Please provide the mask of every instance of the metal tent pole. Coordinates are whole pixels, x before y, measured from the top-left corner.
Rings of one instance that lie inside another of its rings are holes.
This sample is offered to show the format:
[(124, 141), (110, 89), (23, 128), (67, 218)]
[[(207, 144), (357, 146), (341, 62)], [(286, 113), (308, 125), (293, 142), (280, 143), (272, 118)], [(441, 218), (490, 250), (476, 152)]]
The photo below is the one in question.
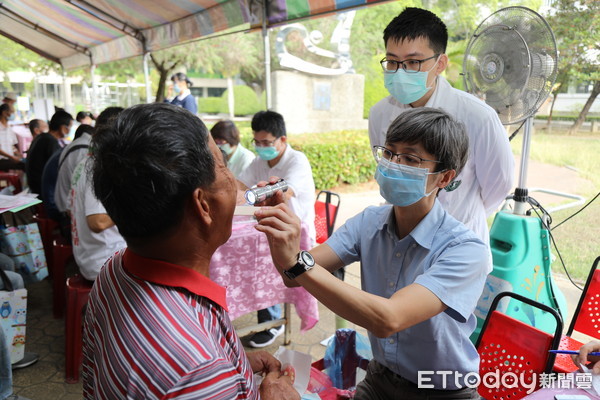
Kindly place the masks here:
[(268, 12), (267, 11), (267, 3), (266, 0), (263, 4), (263, 12), (262, 31), (264, 50), (265, 78), (266, 108), (270, 110), (272, 106), (271, 91), (271, 67), (270, 62), (271, 60), (269, 35), (267, 25)]
[(92, 85), (92, 97), (91, 102), (92, 112), (95, 114), (99, 113), (98, 112), (97, 97), (97, 85), (96, 78), (95, 74), (96, 66), (95, 64), (92, 64), (90, 69)]
[(148, 59), (150, 54), (149, 52), (145, 52), (143, 58), (143, 63), (144, 77), (145, 83), (146, 99), (146, 103), (150, 103), (151, 101), (151, 83), (149, 77)]

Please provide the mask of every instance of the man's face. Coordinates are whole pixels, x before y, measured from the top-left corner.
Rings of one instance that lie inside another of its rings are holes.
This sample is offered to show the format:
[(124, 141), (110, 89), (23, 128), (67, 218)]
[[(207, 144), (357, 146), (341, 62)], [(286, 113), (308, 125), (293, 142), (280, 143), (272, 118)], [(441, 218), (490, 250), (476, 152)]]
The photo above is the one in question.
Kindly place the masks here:
[[(386, 143), (385, 148), (395, 154), (390, 161), (416, 168), (428, 169), (430, 173), (435, 171), (437, 164), (435, 161), (439, 161), (435, 156), (425, 150), (422, 144), (418, 143), (414, 144), (409, 144), (401, 142), (394, 143)], [(434, 174), (427, 177), (426, 193), (429, 193), (443, 178), (441, 174)], [(400, 154), (403, 156), (396, 156)]]
[[(386, 45), (386, 59), (396, 61), (415, 60), (423, 60), (432, 57), (436, 54), (431, 48), (429, 44), (429, 40), (421, 37), (414, 40), (409, 40), (397, 41), (389, 39)], [(428, 75), (426, 87), (432, 87), (437, 76), (444, 70), (443, 66), (438, 62), (436, 65), (436, 61), (446, 55), (442, 55), (441, 57), (432, 58), (422, 63), (420, 67), (420, 72), (425, 72), (430, 71)]]
[(279, 151), (279, 155), (284, 150), (286, 146), (286, 142), (287, 138), (284, 136), (277, 138), (271, 133), (263, 130), (264, 131), (253, 131), (254, 140), (254, 144), (258, 147), (264, 147), (273, 146)]
[(73, 121), (72, 119), (69, 123), (69, 125), (61, 125), (59, 131), (59, 132), (62, 138), (66, 137), (69, 133), (71, 128), (73, 125)]
[(209, 146), (214, 157), (215, 169), (215, 180), (211, 186), (210, 191), (212, 201), (211, 204), (211, 212), (213, 220), (217, 222), (219, 226), (223, 226), (222, 232), (223, 236), (219, 238), (219, 244), (225, 243), (231, 235), (232, 220), (236, 204), (237, 188), (235, 179), (227, 167), (223, 158), (223, 154), (214, 142), (213, 138), (209, 134)]

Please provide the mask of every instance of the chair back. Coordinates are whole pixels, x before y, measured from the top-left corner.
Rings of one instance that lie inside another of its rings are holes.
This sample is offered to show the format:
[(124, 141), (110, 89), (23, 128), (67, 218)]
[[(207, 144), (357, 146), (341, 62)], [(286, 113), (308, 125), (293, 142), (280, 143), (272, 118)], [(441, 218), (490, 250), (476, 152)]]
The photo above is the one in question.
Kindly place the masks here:
[(16, 194), (22, 191), (21, 179), (17, 173), (7, 172), (0, 172), (0, 190), (12, 185), (14, 188), (13, 194)]
[[(533, 385), (537, 389), (542, 383), (540, 379), (535, 380), (542, 373), (550, 373), (554, 362), (555, 355), (547, 352), (552, 349), (557, 349), (560, 341), (562, 329), (562, 320), (559, 314), (553, 309), (538, 302), (514, 293), (502, 292), (493, 301), (476, 345), (480, 358), (480, 369), (479, 373), (482, 380), (478, 391), (481, 396), (488, 399), (505, 399), (516, 400), (526, 396)], [(505, 297), (511, 297), (522, 302), (541, 309), (551, 314), (556, 319), (556, 327), (554, 335), (550, 334), (507, 315), (497, 310), (499, 301)], [(491, 381), (486, 376), (499, 377), (495, 379), (500, 383), (497, 387), (488, 387), (483, 383)]]
[(590, 336), (596, 339), (600, 339), (600, 271), (597, 267), (600, 261), (600, 256), (595, 259), (590, 272), (584, 290), (581, 296), (570, 325), (566, 335), (571, 336), (574, 331)]
[[(319, 191), (315, 204), (315, 218), (316, 240), (319, 244), (323, 243), (330, 237), (333, 232), (336, 219), (340, 203), (340, 197), (338, 194), (328, 191)], [(323, 194), (324, 200), (321, 199)]]

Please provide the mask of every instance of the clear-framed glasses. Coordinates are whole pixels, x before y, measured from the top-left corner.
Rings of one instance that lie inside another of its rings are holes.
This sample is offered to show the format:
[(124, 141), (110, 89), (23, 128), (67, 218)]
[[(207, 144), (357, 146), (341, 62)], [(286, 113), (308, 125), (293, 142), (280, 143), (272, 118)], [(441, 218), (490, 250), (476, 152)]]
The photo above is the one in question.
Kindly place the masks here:
[(255, 147), (269, 147), (274, 145), (274, 144), (279, 138), (276, 139), (272, 141), (268, 140), (261, 140), (259, 141), (255, 139), (252, 139), (252, 142)]
[(440, 163), (440, 161), (424, 159), (416, 155), (412, 154), (398, 153), (394, 153), (388, 149), (382, 146), (373, 146), (373, 152), (375, 157), (378, 162), (383, 159), (393, 163), (395, 163), (409, 166), (419, 168), (422, 162), (429, 162)]
[(435, 58), (439, 56), (439, 54), (434, 54), (433, 56), (428, 58), (419, 60), (417, 59), (408, 59), (400, 61), (392, 60), (388, 60), (384, 57), (380, 62), (380, 63), (385, 73), (396, 73), (400, 67), (407, 73), (416, 73), (420, 71), (422, 63)]

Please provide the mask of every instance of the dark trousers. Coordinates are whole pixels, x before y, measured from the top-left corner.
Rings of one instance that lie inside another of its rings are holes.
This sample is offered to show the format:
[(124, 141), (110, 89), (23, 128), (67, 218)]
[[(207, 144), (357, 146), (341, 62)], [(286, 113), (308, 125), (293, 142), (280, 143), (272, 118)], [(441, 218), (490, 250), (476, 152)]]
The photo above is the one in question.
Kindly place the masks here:
[(457, 390), (442, 390), (418, 388), (416, 384), (396, 374), (375, 360), (371, 360), (367, 369), (367, 374), (364, 380), (358, 384), (354, 400), (436, 400), (481, 399), (475, 388), (465, 388)]
[(11, 159), (6, 158), (2, 158), (1, 160), (0, 158), (0, 171), (17, 170), (25, 170), (25, 163), (21, 161), (15, 161)]

